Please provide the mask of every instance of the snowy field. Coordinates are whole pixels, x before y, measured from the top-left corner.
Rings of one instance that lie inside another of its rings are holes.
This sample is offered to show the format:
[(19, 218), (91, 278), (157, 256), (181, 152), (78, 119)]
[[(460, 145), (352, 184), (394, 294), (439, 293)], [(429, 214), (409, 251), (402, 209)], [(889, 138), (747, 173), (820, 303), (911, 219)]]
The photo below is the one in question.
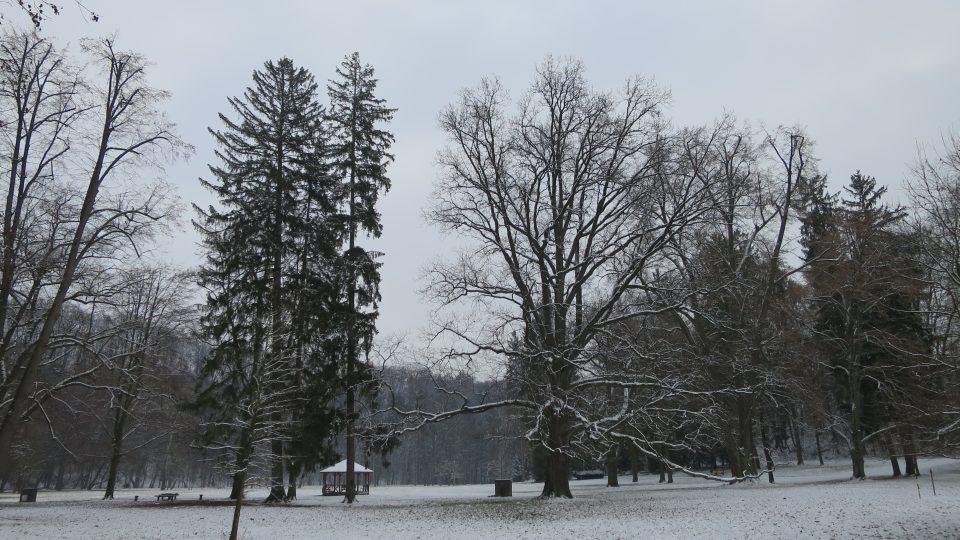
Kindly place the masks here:
[[(317, 488), (301, 488), (297, 503), (271, 506), (252, 504), (243, 508), (241, 534), (244, 539), (301, 538), (376, 538), (380, 539), (517, 538), (710, 538), (893, 538), (960, 539), (960, 460), (921, 460), (922, 478), (890, 479), (888, 462), (872, 461), (867, 468), (873, 479), (850, 482), (848, 464), (839, 462), (826, 466), (780, 467), (775, 485), (759, 482), (729, 486), (675, 474), (676, 484), (658, 484), (656, 476), (642, 475), (637, 485), (621, 476), (621, 488), (606, 488), (604, 480), (572, 481), (574, 500), (537, 500), (540, 484), (515, 483), (513, 499), (492, 499), (493, 485), (376, 487), (355, 506), (342, 505), (340, 497), (321, 497)], [(155, 490), (121, 490), (116, 501), (99, 501), (100, 492), (40, 492), (36, 504), (18, 503), (15, 494), (0, 494), (0, 538), (134, 539), (226, 538), (233, 510), (216, 499), (227, 495), (226, 490), (202, 490), (205, 505), (154, 503)], [(179, 489), (181, 501), (196, 501), (201, 491)], [(266, 491), (252, 491), (251, 500), (262, 500)], [(933, 494), (929, 472), (933, 468), (937, 495)]]

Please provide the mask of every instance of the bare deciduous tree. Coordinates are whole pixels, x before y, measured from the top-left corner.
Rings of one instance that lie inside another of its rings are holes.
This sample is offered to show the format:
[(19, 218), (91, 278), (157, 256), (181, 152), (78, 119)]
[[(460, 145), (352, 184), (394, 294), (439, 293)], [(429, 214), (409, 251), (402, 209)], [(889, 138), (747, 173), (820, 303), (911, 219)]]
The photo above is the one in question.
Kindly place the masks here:
[(538, 68), (537, 78), (514, 116), (507, 111), (507, 96), (496, 80), (486, 80), (476, 89), (462, 92), (460, 103), (443, 112), (440, 121), (451, 145), (439, 155), (442, 172), (431, 220), (470, 239), (472, 247), (453, 264), (439, 264), (430, 270), (431, 290), (442, 306), (452, 306), (462, 300), (472, 301), (492, 314), (478, 330), (449, 322), (440, 331), (466, 347), (448, 354), (447, 359), (468, 359), (491, 353), (507, 359), (526, 377), (523, 392), (515, 399), (463, 407), (462, 412), (476, 412), (503, 405), (527, 409), (530, 422), (526, 437), (544, 449), (549, 467), (543, 495), (569, 497), (569, 464), (578, 438), (606, 437), (634, 413), (628, 406), (612, 416), (599, 416), (594, 400), (597, 389), (616, 388), (626, 401), (632, 388), (661, 383), (634, 379), (621, 372), (606, 372), (596, 350), (597, 340), (619, 322), (669, 308), (647, 305), (636, 292), (657, 288), (666, 264), (665, 249), (684, 228), (701, 219), (710, 199), (698, 176), (699, 154), (682, 139), (668, 132), (661, 110), (669, 95), (646, 78), (630, 79), (619, 94), (597, 92), (589, 87), (580, 62), (548, 59)]
[[(167, 189), (162, 185), (147, 187), (145, 195), (130, 179), (160, 165), (173, 153), (188, 149), (172, 131), (172, 126), (155, 107), (167, 96), (146, 84), (146, 61), (137, 54), (117, 50), (112, 39), (85, 42), (84, 49), (104, 78), (97, 85), (77, 83), (74, 71), (59, 67), (63, 60), (36, 35), (12, 34), (4, 38), (8, 51), (22, 51), (27, 60), (4, 65), (13, 71), (6, 79), (5, 97), (13, 95), (19, 123), (23, 124), (23, 144), (5, 159), (11, 166), (7, 203), (15, 213), (5, 212), (4, 221), (9, 223), (13, 242), (41, 239), (40, 276), (33, 272), (26, 297), (11, 289), (8, 296), (32, 310), (36, 327), (31, 329), (23, 346), (4, 350), (4, 376), (0, 390), (0, 453), (7, 452), (31, 400), (40, 367), (51, 345), (57, 323), (66, 304), (84, 299), (84, 292), (74, 287), (89, 262), (117, 255), (123, 246), (136, 248), (137, 241), (153, 233), (161, 220), (174, 211)], [(22, 93), (16, 85), (35, 77), (29, 67), (38, 65), (50, 80), (33, 80)], [(4, 315), (7, 336), (24, 320), (8, 309)], [(45, 229), (22, 229), (22, 238), (13, 224), (19, 218), (22, 224), (45, 224)], [(43, 185), (52, 196), (37, 202), (32, 197)], [(31, 267), (15, 262), (10, 275), (24, 274)], [(24, 149), (33, 147), (35, 159), (30, 165)], [(34, 212), (17, 216), (15, 212), (21, 208)], [(74, 136), (67, 143), (66, 132)], [(45, 122), (35, 121), (38, 114)]]

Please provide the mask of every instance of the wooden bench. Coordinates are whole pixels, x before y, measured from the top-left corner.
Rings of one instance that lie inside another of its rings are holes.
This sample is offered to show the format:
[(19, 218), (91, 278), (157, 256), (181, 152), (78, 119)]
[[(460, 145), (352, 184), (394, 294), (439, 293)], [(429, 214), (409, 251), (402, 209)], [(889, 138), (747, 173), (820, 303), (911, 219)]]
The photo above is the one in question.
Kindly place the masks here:
[(156, 496), (157, 502), (164, 501), (173, 501), (177, 499), (178, 493), (167, 492), (169, 493), (162, 493)]

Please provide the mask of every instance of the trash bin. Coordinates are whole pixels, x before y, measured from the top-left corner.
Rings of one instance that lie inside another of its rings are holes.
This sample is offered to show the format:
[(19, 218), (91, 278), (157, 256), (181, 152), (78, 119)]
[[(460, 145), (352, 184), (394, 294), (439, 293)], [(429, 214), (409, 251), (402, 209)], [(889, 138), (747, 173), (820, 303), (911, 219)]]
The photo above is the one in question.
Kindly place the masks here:
[(508, 479), (495, 479), (495, 497), (512, 497), (512, 480)]
[(36, 502), (37, 494), (37, 488), (23, 488), (20, 492), (19, 502)]

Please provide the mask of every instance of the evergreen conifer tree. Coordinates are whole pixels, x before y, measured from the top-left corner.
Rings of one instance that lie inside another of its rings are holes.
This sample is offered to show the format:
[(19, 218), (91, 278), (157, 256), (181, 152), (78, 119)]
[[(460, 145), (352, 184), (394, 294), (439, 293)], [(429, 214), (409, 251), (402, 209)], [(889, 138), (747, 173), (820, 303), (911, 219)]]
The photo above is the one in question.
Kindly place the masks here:
[[(204, 330), (214, 347), (204, 366), (201, 400), (215, 405), (219, 419), (213, 423), (240, 440), (233, 494), (240, 496), (256, 433), (267, 433), (271, 441), (271, 489), (267, 502), (286, 500), (283, 484), (285, 441), (297, 440), (295, 425), (305, 392), (324, 382), (302, 376), (308, 372), (321, 379), (323, 368), (307, 369), (306, 363), (323, 364), (318, 327), (327, 324), (334, 262), (340, 241), (337, 223), (333, 221), (334, 187), (324, 165), (324, 111), (315, 98), (317, 86), (311, 73), (285, 58), (277, 62), (269, 61), (253, 75), (254, 84), (239, 98), (228, 99), (236, 119), (221, 114), (222, 130), (209, 130), (217, 142), (219, 165), (210, 165), (211, 180), (200, 181), (219, 198), (220, 208), (197, 209), (203, 242), (208, 252), (199, 277), (208, 294)], [(253, 402), (269, 407), (269, 412), (249, 408)], [(299, 467), (291, 467), (291, 482)], [(273, 427), (256, 431), (257, 424)]]
[(331, 128), (330, 165), (341, 186), (340, 216), (339, 220), (346, 239), (341, 268), (343, 283), (341, 302), (342, 343), (340, 348), (346, 391), (346, 453), (347, 469), (346, 502), (355, 502), (356, 489), (354, 471), (356, 454), (355, 403), (358, 384), (363, 378), (358, 356), (362, 347), (369, 347), (374, 334), (379, 298), (379, 254), (365, 249), (358, 244), (358, 234), (380, 237), (382, 226), (377, 208), (380, 193), (390, 189), (386, 168), (394, 160), (389, 151), (394, 139), (392, 134), (379, 126), (391, 120), (396, 109), (385, 107), (385, 101), (375, 95), (377, 83), (372, 66), (361, 64), (359, 54), (355, 52), (343, 61), (337, 71), (337, 78), (328, 85), (330, 101), (329, 120)]
[(912, 243), (897, 228), (906, 215), (901, 207), (890, 208), (881, 201), (887, 189), (859, 171), (851, 177), (839, 204), (819, 186), (814, 209), (803, 222), (809, 267), (807, 274), (813, 293), (812, 303), (816, 310), (815, 332), (824, 356), (824, 364), (830, 367), (833, 389), (842, 411), (836, 423), (844, 426), (851, 456), (853, 478), (865, 479), (866, 442), (873, 436), (885, 431), (907, 396), (911, 382), (901, 374), (916, 370), (911, 359), (927, 353), (927, 337), (915, 306), (922, 291), (908, 248)]

